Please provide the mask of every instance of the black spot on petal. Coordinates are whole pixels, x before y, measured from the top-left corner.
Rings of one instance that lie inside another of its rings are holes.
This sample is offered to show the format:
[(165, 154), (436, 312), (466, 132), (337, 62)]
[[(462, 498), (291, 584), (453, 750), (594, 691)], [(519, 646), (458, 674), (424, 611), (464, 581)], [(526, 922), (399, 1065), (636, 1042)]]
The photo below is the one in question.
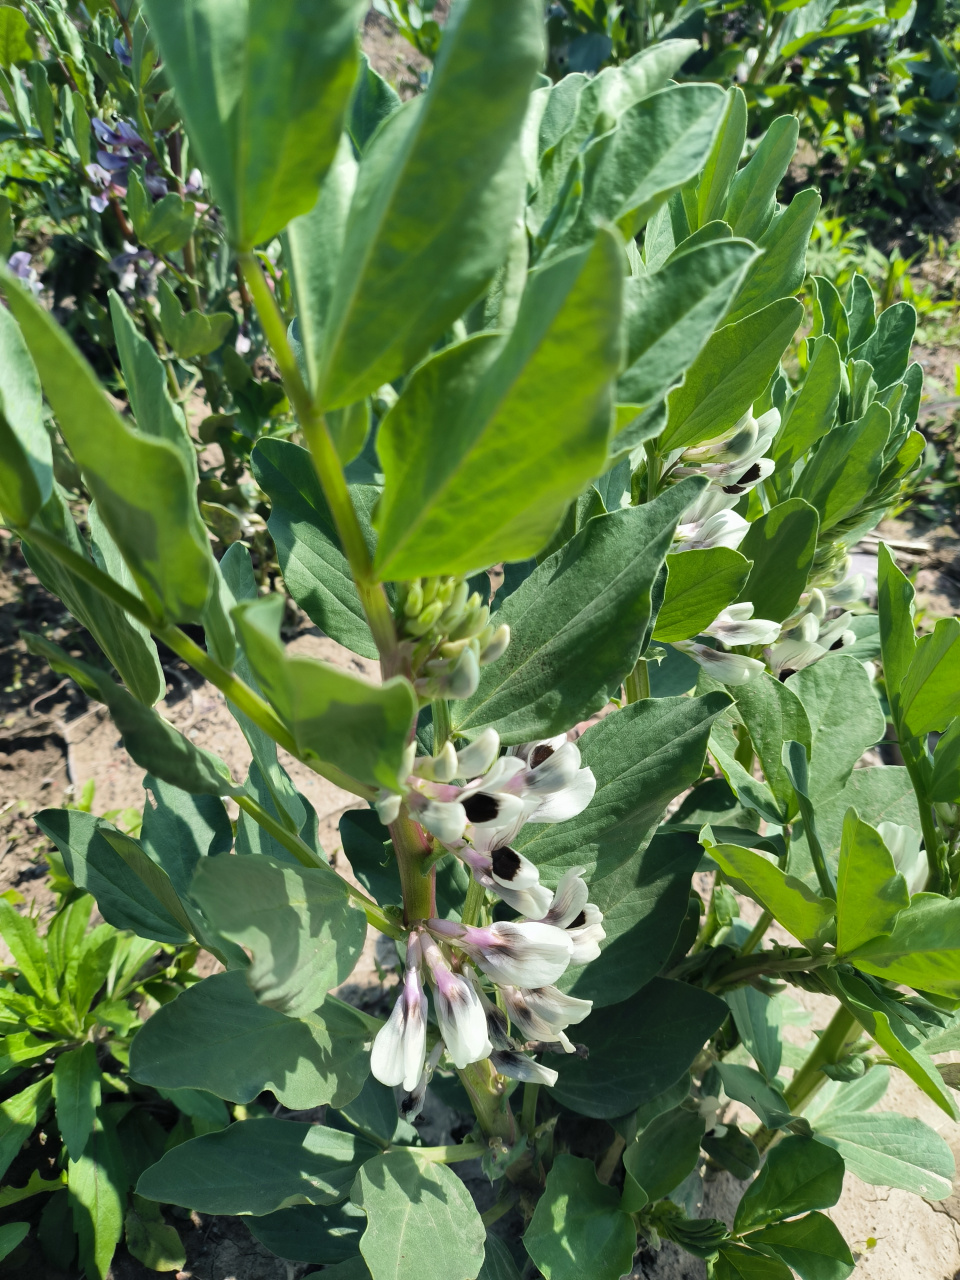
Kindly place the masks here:
[(780, 671), (778, 678), (781, 682), (785, 682), (791, 675), (795, 674), (795, 669), (785, 668)]
[(532, 768), (536, 768), (547, 760), (554, 752), (554, 748), (546, 743), (540, 743), (535, 748), (530, 758), (530, 764)]
[(586, 923), (585, 910), (582, 910), (572, 922), (566, 927), (569, 929), (583, 927)]
[(739, 484), (735, 483), (722, 487), (724, 493), (731, 495), (738, 495), (744, 492), (744, 488)]
[(830, 651), (837, 651), (843, 647), (843, 639), (842, 635), (829, 646)]
[(507, 847), (491, 851), (492, 868), (494, 875), (502, 881), (512, 881), (521, 867), (520, 856), (513, 850)]
[(497, 818), (500, 808), (500, 804), (496, 797), (486, 793), (478, 792), (466, 799), (463, 803), (468, 820), (473, 824), (491, 822)]
[(761, 468), (759, 462), (755, 462), (739, 479), (738, 484), (743, 485), (752, 483), (758, 480), (761, 474)]

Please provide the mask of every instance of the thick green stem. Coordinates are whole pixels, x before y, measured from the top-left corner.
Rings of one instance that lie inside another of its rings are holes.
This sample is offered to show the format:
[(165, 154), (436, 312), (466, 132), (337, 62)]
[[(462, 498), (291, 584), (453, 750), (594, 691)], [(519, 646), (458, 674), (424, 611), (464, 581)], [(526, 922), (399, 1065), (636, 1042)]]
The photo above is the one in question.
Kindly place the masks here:
[(933, 813), (932, 804), (927, 797), (927, 789), (924, 783), (919, 759), (913, 750), (901, 740), (901, 753), (917, 798), (919, 816), (930, 875), (929, 890), (946, 895), (950, 890), (950, 875), (945, 844), (942, 839)]
[(355, 585), (380, 654), (384, 676), (398, 675), (401, 665), (395, 626), (383, 586), (375, 580), (370, 554), (352, 502), (341, 463), (324, 417), (307, 387), (288, 339), (284, 320), (255, 255), (249, 252), (239, 255), (239, 262), (266, 337), (275, 357), (288, 396), (295, 410), (314, 462), (315, 468), (354, 579)]
[(646, 659), (639, 657), (633, 670), (626, 678), (624, 685), (626, 702), (630, 704), (650, 698), (650, 685)]
[(457, 1073), (469, 1097), (482, 1132), (489, 1138), (498, 1138), (511, 1147), (516, 1140), (516, 1123), (509, 1102), (498, 1083), (496, 1073), (488, 1057), (457, 1071)]
[(424, 865), (431, 852), (431, 844), (420, 827), (412, 820), (404, 805), (399, 816), (389, 827), (397, 859), (402, 889), (405, 922), (408, 926), (436, 916), (436, 899), (435, 894), (436, 876), (435, 863), (424, 875)]
[(347, 881), (317, 854), (297, 835), (292, 833), (249, 795), (243, 792), (232, 795), (239, 807), (243, 810), (304, 866), (312, 868), (322, 867), (341, 880), (352, 902), (364, 911), (369, 923), (382, 932), (399, 941), (407, 936), (405, 931), (365, 894)]
[(602, 1159), (597, 1169), (597, 1178), (601, 1183), (609, 1184), (626, 1145), (625, 1140), (621, 1135), (617, 1134)]
[(475, 1142), (468, 1142), (464, 1144), (432, 1147), (414, 1147), (404, 1146), (400, 1149), (413, 1155), (419, 1160), (429, 1163), (451, 1164), (481, 1157), (485, 1151), (485, 1147)]
[(782, 955), (774, 955), (768, 952), (736, 957), (723, 966), (715, 981), (707, 989), (713, 992), (718, 992), (741, 985), (753, 978), (775, 973), (798, 972), (810, 971), (825, 966), (834, 960), (833, 952), (816, 956), (794, 949)]
[(757, 948), (774, 918), (771, 912), (764, 910), (741, 948), (741, 955), (749, 955)]
[[(829, 1079), (822, 1071), (823, 1066), (836, 1063), (843, 1057), (849, 1042), (860, 1034), (860, 1028), (853, 1014), (844, 1007), (840, 1006), (804, 1063), (784, 1091), (784, 1097), (792, 1112), (796, 1113), (819, 1089)], [(771, 1131), (762, 1126), (754, 1136), (754, 1142), (761, 1151), (771, 1144), (779, 1131)]]
[(536, 1119), (537, 1105), (540, 1088), (540, 1084), (535, 1082), (525, 1082), (524, 1087), (521, 1115), (521, 1130), (529, 1138), (533, 1137), (536, 1127)]
[(431, 705), (433, 729), (433, 753), (435, 757), (444, 745), (451, 738), (452, 726), (448, 701), (444, 698), (434, 699)]
[(485, 898), (485, 889), (475, 879), (471, 878), (464, 901), (461, 917), (462, 924), (469, 926), (477, 925)]
[(661, 460), (653, 440), (647, 440), (644, 445), (647, 460), (646, 469), (646, 501), (650, 502), (657, 496), (661, 474)]

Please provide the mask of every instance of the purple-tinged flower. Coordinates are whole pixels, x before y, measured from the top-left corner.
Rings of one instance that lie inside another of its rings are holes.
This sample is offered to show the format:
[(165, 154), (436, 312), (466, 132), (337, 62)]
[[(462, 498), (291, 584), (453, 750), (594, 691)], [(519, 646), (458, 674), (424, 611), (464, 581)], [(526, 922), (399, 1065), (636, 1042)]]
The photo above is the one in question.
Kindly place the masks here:
[(565, 930), (540, 922), (500, 922), (484, 927), (464, 926), (453, 921), (429, 920), (427, 926), (431, 933), (449, 940), (468, 954), (495, 983), (535, 987), (544, 986), (557, 980), (570, 964), (573, 953), (573, 942)]
[(427, 1004), (420, 976), (421, 949), (417, 935), (411, 933), (407, 945), (406, 966), (403, 989), (387, 1022), (376, 1035), (371, 1054), (371, 1072), (380, 1082), (390, 1086), (402, 1085), (407, 1092), (415, 1089), (423, 1073), (426, 1049)]
[(584, 867), (573, 867), (566, 872), (559, 883), (550, 909), (543, 918), (544, 922), (565, 930), (573, 945), (572, 964), (583, 965), (596, 959), (600, 954), (600, 944), (606, 936), (602, 926), (603, 916), (598, 907), (588, 901), (588, 888), (582, 878)]
[(527, 1083), (541, 1084), (551, 1087), (556, 1084), (559, 1073), (555, 1070), (545, 1067), (526, 1054), (513, 1050), (494, 1051), (490, 1056), (491, 1062), (498, 1074)]
[(487, 1025), (485, 1013), (476, 990), (468, 979), (451, 971), (435, 941), (424, 939), (423, 954), (430, 971), (434, 987), (434, 1006), (444, 1043), (451, 1059), (459, 1069), (489, 1056), (492, 1047), (487, 1036)]
[(132, 68), (132, 57), (125, 40), (118, 39), (114, 39), (113, 46), (114, 54), (119, 62), (126, 68)]
[(39, 295), (42, 288), (37, 271), (33, 267), (30, 253), (22, 250), (13, 253), (7, 261), (8, 268), (18, 279), (22, 280), (35, 295)]
[(565, 1034), (566, 1027), (583, 1021), (592, 1011), (592, 1002), (567, 995), (550, 985), (535, 989), (503, 986), (501, 990), (511, 1022), (527, 1040), (561, 1044), (567, 1053), (574, 1052), (574, 1047)]

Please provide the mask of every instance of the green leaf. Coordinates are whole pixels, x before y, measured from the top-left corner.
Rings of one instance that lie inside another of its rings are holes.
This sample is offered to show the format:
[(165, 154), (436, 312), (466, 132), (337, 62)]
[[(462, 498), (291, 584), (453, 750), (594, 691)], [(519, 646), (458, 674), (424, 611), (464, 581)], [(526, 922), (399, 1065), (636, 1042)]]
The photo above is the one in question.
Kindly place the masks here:
[(750, 562), (738, 552), (725, 546), (672, 553), (667, 558), (668, 573), (663, 602), (657, 615), (653, 635), (655, 640), (668, 642), (696, 637), (715, 620), (721, 611), (738, 598), (750, 572)]
[(58, 322), (8, 274), (2, 277), (3, 290), (40, 374), (43, 389), (104, 522), (128, 564), (152, 613), (183, 621), (199, 621), (215, 585), (215, 563), (195, 499), (194, 482), (177, 448), (166, 440), (137, 433), (122, 420), (104, 395), (96, 376)]
[(337, 153), (320, 189), (319, 197), (311, 210), (291, 222), (286, 233), (296, 303), (297, 317), (289, 332), (299, 361), (307, 376), (308, 385), (316, 391), (318, 372), (317, 365), (323, 342), (323, 331), (337, 274), (349, 220), (350, 207), (357, 183), (358, 163), (350, 139), (345, 133), (341, 138)]
[(951, 1194), (956, 1171), (953, 1153), (942, 1137), (921, 1120), (891, 1112), (833, 1114), (815, 1121), (816, 1140), (835, 1149), (841, 1156), (848, 1171), (868, 1184), (899, 1188), (932, 1200), (944, 1199)]
[(699, 490), (696, 485), (671, 487), (651, 503), (595, 517), (563, 547), (541, 563), (505, 601), (496, 616), (498, 624), (510, 625), (510, 645), (501, 659), (482, 669), (479, 687), (471, 698), (452, 705), (454, 727), (469, 734), (491, 724), (505, 743), (528, 742), (556, 734), (585, 719), (604, 706), (636, 663), (651, 619), (651, 593), (678, 521)]
[(726, 1244), (721, 1247), (716, 1261), (713, 1265), (713, 1280), (793, 1280), (792, 1274), (788, 1266), (779, 1259), (738, 1244)]
[[(21, 1066), (47, 1055), (52, 1048), (50, 1040), (39, 1040), (29, 1032), (14, 1032), (0, 1037), (0, 1078)], [(2, 1194), (0, 1191), (0, 1207), (3, 1207)]]
[[(138, 700), (151, 707), (164, 694), (165, 682), (155, 644), (146, 628), (129, 617), (120, 607), (98, 593), (57, 558), (29, 539), (23, 539), (22, 546), (27, 562), (47, 589), (59, 597), (77, 620), (90, 631), (96, 642), (117, 669), (128, 688)], [(89, 504), (87, 515), (91, 536), (90, 547), (82, 538), (61, 492), (57, 488), (34, 521), (87, 561), (93, 560), (115, 580), (139, 595), (134, 580), (115, 543), (100, 518), (96, 503)]]
[[(853, 806), (863, 819), (876, 828), (882, 820), (915, 827), (917, 822), (916, 797), (905, 768), (896, 766), (877, 766), (854, 770), (841, 793), (829, 800), (818, 803), (816, 813), (817, 830), (828, 867), (835, 873), (838, 862), (844, 819), (848, 809)], [(807, 884), (817, 884), (806, 834), (797, 823), (791, 845), (790, 863), (793, 873)]]
[(799, 391), (788, 400), (771, 452), (777, 463), (778, 472), (787, 472), (824, 435), (834, 426), (841, 385), (841, 365), (839, 348), (831, 336), (825, 334), (813, 340), (813, 351)]
[(709, 743), (709, 749), (721, 770), (730, 790), (745, 810), (752, 810), (769, 823), (780, 827), (786, 820), (786, 815), (781, 811), (768, 784), (753, 777), (735, 757), (740, 744), (734, 732), (734, 719), (732, 714), (718, 718), (713, 727)]
[(734, 1124), (719, 1125), (720, 1133), (715, 1129), (706, 1134), (702, 1141), (702, 1147), (705, 1153), (722, 1168), (733, 1174), (737, 1179), (748, 1179), (759, 1169), (760, 1155), (753, 1141)]
[(697, 853), (693, 840), (670, 834), (647, 844), (669, 801), (700, 776), (711, 719), (725, 706), (725, 696), (713, 694), (703, 699), (652, 699), (630, 705), (591, 727), (578, 742), (584, 764), (592, 769), (598, 783), (594, 798), (583, 813), (561, 824), (528, 824), (514, 845), (537, 865), (545, 884), (556, 884), (569, 866), (585, 866), (592, 899), (603, 911), (606, 936), (601, 957), (582, 969), (568, 970), (559, 985), (599, 1007), (625, 999), (652, 977), (668, 958), (686, 910), (689, 879)]
[(916, 310), (909, 302), (901, 301), (881, 311), (875, 328), (870, 337), (858, 348), (850, 352), (851, 358), (869, 361), (873, 368), (873, 377), (880, 392), (903, 378), (909, 362), (917, 320)]
[(603, 467), (612, 420), (612, 391), (621, 356), (622, 243), (614, 233), (601, 229), (592, 247), (562, 257), (530, 274), (511, 335), (482, 334), (447, 349), (423, 364), (406, 384), (403, 394), (382, 422), (376, 442), (386, 481), (376, 521), (380, 536), (375, 565), (380, 578), (397, 579), (439, 573), (459, 573), (502, 560), (521, 561), (541, 550), (557, 527), (569, 503)]
[(68, 1191), (75, 1230), (78, 1236), (81, 1263), (90, 1279), (106, 1280), (115, 1249), (122, 1235), (126, 1188), (118, 1173), (119, 1160), (112, 1138), (98, 1121), (82, 1155), (68, 1163)]
[(755, 248), (744, 240), (721, 240), (691, 248), (666, 262), (658, 271), (626, 279), (624, 286), (624, 324), (627, 366), (617, 382), (617, 400), (625, 404), (652, 405), (681, 377), (726, 312), (731, 299), (755, 254)]
[(137, 241), (163, 255), (173, 254), (183, 249), (196, 227), (196, 204), (173, 191), (154, 202), (148, 194), (138, 171), (131, 167), (128, 177), (127, 206)]
[(937, 621), (933, 633), (920, 638), (899, 689), (899, 709), (901, 722), (910, 736), (921, 737), (932, 731), (943, 731), (960, 712), (960, 622), (955, 618), (942, 618)]
[(628, 1000), (617, 1005), (614, 1016), (595, 1012), (577, 1029), (577, 1040), (587, 1045), (589, 1060), (570, 1056), (561, 1064), (559, 1078), (551, 1093), (563, 1104), (582, 1115), (606, 1119), (621, 1116), (657, 1096), (680, 1079), (727, 1014), (725, 1003), (709, 993), (681, 982), (655, 978)]
[(484, 1263), (477, 1280), (520, 1280), (521, 1274), (508, 1248), (499, 1237), (488, 1230), (485, 1243)]
[(798, 741), (809, 751), (811, 744), (811, 725), (803, 704), (796, 693), (767, 672), (761, 672), (759, 676), (736, 690), (737, 710), (748, 730), (768, 784), (782, 811), (793, 818), (797, 812), (797, 801), (793, 786), (781, 757), (781, 744), (788, 739)]
[(788, 677), (786, 684), (800, 700), (807, 713), (811, 731), (809, 778), (810, 797), (818, 803), (833, 797), (841, 791), (864, 752), (883, 739), (886, 722), (871, 680), (860, 661), (853, 657), (836, 652)]
[(328, 408), (351, 404), (412, 367), (488, 284), (503, 259), (515, 218), (520, 212), (524, 174), (519, 142), (531, 85), (543, 55), (542, 12), (536, 0), (468, 0), (449, 20), (426, 94), (405, 105), (388, 118), (364, 152), (317, 365), (321, 404)]
[[(306, 450), (290, 442), (273, 439), (260, 440), (250, 457), (256, 481), (271, 498), (271, 512), (268, 522), (286, 588), (312, 621), (334, 640), (366, 658), (378, 658), (377, 651), (310, 456)], [(380, 491), (373, 486), (351, 486), (351, 495), (369, 550), (374, 551), (375, 540), (368, 513)]]
[(105, 831), (114, 831), (109, 824), (91, 814), (70, 810), (47, 809), (36, 815), (35, 820), (43, 833), (54, 842), (63, 858), (67, 873), (75, 884), (93, 895), (105, 920), (119, 929), (129, 929), (140, 936), (180, 946), (190, 938), (180, 921), (171, 914), (105, 838)]
[(652, 1202), (668, 1196), (679, 1186), (693, 1169), (698, 1161), (705, 1123), (698, 1111), (678, 1106), (653, 1119), (626, 1148), (623, 1154), (624, 1169), (646, 1196), (646, 1202), (636, 1204), (628, 1203), (626, 1186), (623, 1207), (629, 1212), (636, 1212), (647, 1202)]
[(854, 1271), (855, 1259), (835, 1224), (823, 1214), (812, 1213), (789, 1222), (780, 1222), (751, 1234), (748, 1238), (751, 1243), (771, 1250), (800, 1276), (800, 1280), (844, 1280)]
[(157, 1205), (138, 1196), (134, 1196), (132, 1206), (127, 1213), (124, 1224), (126, 1245), (131, 1255), (151, 1270), (160, 1271), (179, 1271), (186, 1266), (186, 1257), (181, 1240), (176, 1228), (166, 1223)]
[(730, 1098), (747, 1106), (758, 1116), (767, 1128), (774, 1129), (788, 1125), (792, 1118), (790, 1108), (779, 1089), (769, 1084), (760, 1072), (746, 1065), (721, 1062), (716, 1064), (724, 1090)]
[(296, 1018), (319, 1008), (327, 991), (347, 979), (361, 953), (366, 934), (366, 916), (350, 902), (345, 882), (329, 869), (285, 865), (262, 854), (243, 857), (206, 859), (199, 864), (193, 883), (193, 894), (213, 927), (223, 936), (245, 948), (252, 958), (246, 977), (259, 1002)]
[(0, 1179), (4, 1175), (21, 1148), (45, 1114), (52, 1100), (53, 1086), (51, 1076), (46, 1076), (0, 1103)]
[(826, 980), (831, 990), (855, 1016), (858, 1021), (897, 1066), (906, 1073), (925, 1094), (953, 1120), (958, 1119), (958, 1109), (951, 1093), (927, 1052), (921, 1036), (900, 1014), (895, 1001), (887, 1000), (858, 976), (845, 971), (830, 972)]
[(572, 1280), (589, 1274), (592, 1280), (617, 1280), (629, 1272), (636, 1247), (636, 1229), (630, 1216), (619, 1208), (619, 1197), (615, 1189), (599, 1183), (592, 1161), (563, 1154), (557, 1157), (547, 1178), (546, 1186), (523, 1238), (525, 1248), (547, 1280)]
[(12, 904), (4, 898), (0, 898), (0, 933), (21, 974), (35, 994), (42, 1000), (55, 1000), (55, 976), (51, 974), (44, 946), (37, 933), (37, 922), (29, 916), (20, 914)]
[(955, 803), (960, 797), (960, 718), (953, 721), (947, 730), (938, 740), (933, 755), (933, 768), (930, 789), (931, 799), (936, 802)]
[(316, 1013), (305, 1019), (290, 1018), (257, 1002), (242, 970), (214, 975), (185, 990), (175, 1000), (161, 1007), (138, 1033), (131, 1047), (131, 1075), (143, 1083), (160, 1087), (204, 1089), (232, 1102), (247, 1104), (265, 1089), (273, 1092), (284, 1106), (297, 1111), (328, 1103), (343, 1107), (358, 1094), (368, 1074), (371, 1032), (363, 1016), (329, 997)]
[(377, 1149), (365, 1140), (318, 1124), (312, 1125), (270, 1118), (262, 1118), (233, 1123), (223, 1130), (186, 1141), (168, 1151), (159, 1162), (145, 1171), (137, 1186), (137, 1195), (164, 1203), (176, 1204), (210, 1214), (265, 1214), (297, 1204), (332, 1204), (346, 1197), (363, 1161), (374, 1155)]
[(182, 410), (171, 399), (163, 363), (148, 340), (139, 333), (126, 307), (116, 292), (111, 290), (109, 294), (111, 319), (130, 405), (139, 430), (152, 437), (165, 439), (177, 448), (194, 483), (197, 472), (194, 447), (188, 435)]
[(722, 217), (726, 206), (730, 185), (736, 173), (746, 137), (747, 121), (747, 103), (743, 90), (736, 84), (727, 89), (727, 101), (722, 122), (715, 136), (711, 152), (703, 168), (697, 188), (697, 221), (699, 228)]
[(817, 545), (819, 517), (815, 509), (801, 499), (790, 499), (773, 508), (750, 524), (739, 550), (753, 565), (738, 599), (754, 603), (754, 616), (782, 622), (793, 612), (805, 587), (812, 567)]
[(714, 845), (707, 843), (707, 851), (737, 889), (746, 893), (772, 914), (791, 933), (807, 946), (819, 947), (831, 926), (835, 911), (835, 903), (814, 893), (801, 881), (785, 873), (776, 865), (758, 853), (735, 845)]
[(620, 115), (615, 129), (609, 130), (587, 145), (583, 153), (583, 197), (575, 222), (568, 233), (560, 237), (560, 247), (570, 247), (589, 238), (595, 225), (615, 222), (627, 238), (635, 237), (651, 216), (680, 187), (698, 174), (709, 154), (726, 103), (717, 86), (702, 83), (669, 86), (634, 103)]
[(448, 1166), (421, 1161), (412, 1152), (395, 1150), (369, 1160), (361, 1168), (351, 1197), (367, 1214), (368, 1225), (359, 1246), (373, 1280), (475, 1280), (484, 1262), (485, 1229), (472, 1198), (463, 1183)]
[(6, 69), (14, 68), (18, 64), (29, 62), (35, 55), (35, 38), (23, 13), (11, 6), (4, 6), (0, 11), (0, 66)]
[(768, 1082), (773, 1082), (779, 1072), (782, 1058), (781, 1013), (781, 1003), (751, 986), (744, 986), (725, 993), (724, 997), (731, 1010), (737, 1030), (743, 1043)]
[[(30, 1229), (30, 1222), (9, 1222), (0, 1227), (0, 1261), (12, 1253), (27, 1236)], [(0, 15), (4, 12), (0, 9)]]
[(891, 855), (876, 829), (860, 819), (855, 809), (849, 809), (845, 818), (837, 875), (837, 954), (846, 954), (874, 938), (892, 933), (898, 914), (910, 904), (910, 894), (905, 879), (898, 871)]
[[(53, 487), (52, 454), (51, 443), (42, 419), (42, 399), (38, 375), (16, 323), (8, 311), (3, 310), (0, 320), (0, 509), (11, 522), (25, 527), (50, 497)], [(27, 25), (20, 11), (5, 5), (0, 11), (0, 23), (12, 13)], [(0, 63), (3, 59), (3, 32), (0, 26)]]
[(879, 478), (883, 463), (883, 452), (890, 434), (891, 422), (889, 410), (875, 400), (861, 418), (852, 423), (835, 426), (821, 441), (811, 460), (807, 463), (792, 495), (803, 498), (819, 511), (821, 532), (832, 528), (858, 509)]
[(741, 320), (717, 330), (688, 369), (683, 384), (668, 395), (668, 421), (660, 440), (661, 452), (687, 447), (718, 436), (734, 425), (764, 390), (802, 318), (802, 304), (786, 297)]
[(960, 900), (950, 900), (934, 894), (915, 894), (909, 907), (901, 912), (891, 932), (862, 945), (846, 957), (858, 968), (889, 980), (952, 998), (960, 997)]
[(275, 1254), (287, 1260), (329, 1264), (357, 1257), (361, 1235), (367, 1223), (363, 1211), (348, 1201), (333, 1206), (315, 1205), (298, 1205), (259, 1217), (246, 1218), (246, 1223), (252, 1235)]
[(379, 686), (313, 658), (289, 656), (280, 641), (279, 628), (285, 603), (282, 594), (236, 605), (232, 613), (253, 672), (278, 715), (290, 728), (303, 757), (331, 761), (361, 782), (396, 789), (406, 746), (418, 709), (416, 694), (405, 677), (392, 677)]
[(803, 283), (806, 269), (806, 251), (821, 202), (819, 191), (808, 189), (798, 193), (786, 209), (776, 214), (756, 244), (764, 253), (754, 262), (734, 299), (728, 322), (734, 322), (751, 314), (779, 299), (796, 293)]
[(735, 234), (755, 242), (759, 240), (774, 215), (777, 189), (795, 153), (799, 131), (799, 122), (794, 116), (786, 115), (774, 120), (748, 163), (738, 172), (733, 180), (723, 219), (730, 224)]
[(887, 546), (881, 543), (878, 549), (878, 607), (882, 660), (889, 700), (897, 722), (901, 719), (899, 690), (914, 659), (917, 643), (914, 626), (913, 609), (915, 591), (913, 585), (897, 566)]
[(294, 217), (313, 206), (322, 178), (335, 153), (357, 68), (356, 28), (362, 8), (356, 0), (335, 0), (319, 11), (299, 0), (252, 0), (226, 7), (213, 0), (191, 0), (172, 6), (161, 0), (147, 0), (146, 9), (191, 140), (229, 226), (234, 244), (242, 250), (270, 240)]
[(195, 796), (147, 774), (142, 783), (147, 794), (139, 840), (144, 850), (168, 875), (175, 890), (181, 897), (188, 894), (194, 872), (201, 858), (228, 853), (233, 845), (233, 831), (225, 809), (219, 798), (207, 795)]
[(94, 1127), (96, 1112), (101, 1100), (101, 1077), (94, 1044), (89, 1043), (58, 1056), (52, 1074), (57, 1124), (71, 1160), (79, 1161)]
[(361, 71), (355, 88), (348, 121), (349, 134), (357, 149), (362, 152), (380, 124), (385, 119), (400, 107), (400, 99), (393, 87), (375, 71), (365, 53), (360, 52)]
[(849, 347), (849, 318), (839, 294), (833, 283), (824, 277), (812, 275), (813, 291), (812, 307), (814, 321), (811, 335), (815, 338), (825, 334), (831, 336), (837, 343), (841, 358), (846, 359)]
[(222, 345), (234, 323), (235, 317), (231, 312), (212, 313), (208, 315), (196, 310), (184, 312), (176, 295), (163, 276), (158, 283), (161, 328), (167, 344), (184, 360), (212, 353)]
[(811, 1138), (788, 1135), (770, 1150), (758, 1177), (746, 1190), (738, 1206), (734, 1221), (734, 1231), (743, 1232), (807, 1211), (828, 1208), (836, 1204), (843, 1190), (844, 1162), (836, 1152)]

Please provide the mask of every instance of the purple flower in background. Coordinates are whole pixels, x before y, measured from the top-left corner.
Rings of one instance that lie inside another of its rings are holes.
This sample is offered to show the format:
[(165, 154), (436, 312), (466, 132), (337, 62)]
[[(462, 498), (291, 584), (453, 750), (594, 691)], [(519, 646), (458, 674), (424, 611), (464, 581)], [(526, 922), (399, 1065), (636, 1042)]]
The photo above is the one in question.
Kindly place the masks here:
[(128, 68), (132, 68), (132, 56), (126, 44), (125, 40), (115, 39), (113, 45), (114, 54), (122, 65)]
[(38, 274), (32, 265), (30, 252), (24, 251), (17, 251), (11, 255), (7, 262), (7, 266), (15, 276), (25, 282), (33, 293), (37, 296), (41, 291), (41, 286)]
[(144, 164), (144, 186), (156, 200), (169, 192), (166, 180), (159, 174), (157, 163), (150, 148), (130, 122), (121, 119), (113, 128), (96, 116), (91, 123), (99, 144), (96, 163), (86, 166), (87, 175), (95, 189), (89, 200), (91, 209), (103, 213), (111, 198), (125, 197), (127, 191), (129, 171), (132, 165)]
[(146, 250), (138, 250), (136, 246), (128, 242), (124, 242), (124, 252), (113, 258), (109, 265), (120, 277), (118, 288), (121, 293), (133, 290), (141, 277), (146, 277), (156, 265), (155, 255)]

